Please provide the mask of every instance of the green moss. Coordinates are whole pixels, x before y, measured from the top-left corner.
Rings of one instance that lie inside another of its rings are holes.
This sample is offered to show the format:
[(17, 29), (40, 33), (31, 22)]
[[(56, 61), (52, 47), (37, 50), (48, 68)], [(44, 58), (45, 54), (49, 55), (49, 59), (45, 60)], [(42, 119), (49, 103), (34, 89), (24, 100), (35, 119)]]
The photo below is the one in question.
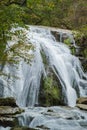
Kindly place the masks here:
[(81, 60), (81, 62), (85, 72), (87, 72), (87, 25), (85, 26), (84, 27), (79, 29), (79, 31), (74, 34), (75, 39), (76, 43), (79, 47), (79, 51), (78, 55), (80, 58), (81, 56), (83, 60)]
[(46, 103), (45, 101), (46, 105), (47, 106), (56, 105), (60, 102), (61, 98), (60, 92), (61, 94), (60, 89), (61, 88), (58, 88), (57, 82), (53, 80), (53, 79), (52, 75), (51, 77), (46, 77), (44, 80), (44, 92), (46, 96)]
[(84, 51), (85, 58), (87, 58), (87, 47)]
[(53, 70), (51, 70), (53, 69), (47, 66), (46, 70), (47, 68), (47, 75), (45, 78), (44, 75), (42, 75), (40, 85), (40, 92), (38, 97), (39, 105), (42, 106), (47, 107), (48, 106), (52, 106), (65, 105), (64, 101), (64, 97), (62, 91), (62, 87), (60, 82), (58, 78), (55, 74)]
[(47, 58), (43, 50), (40, 51), (42, 58), (43, 62), (45, 66), (48, 64)]
[(76, 50), (74, 46), (73, 46), (69, 49), (71, 49), (71, 52), (74, 56), (76, 52)]
[(69, 46), (70, 49), (72, 54), (75, 55), (76, 50), (74, 46), (71, 45), (71, 40), (72, 39), (68, 38), (64, 40), (64, 43)]
[(64, 43), (69, 46), (71, 45), (71, 41), (70, 38), (68, 38), (64, 40)]
[(15, 99), (12, 97), (9, 97), (5, 98), (0, 98), (0, 106), (8, 106), (17, 107), (17, 105)]

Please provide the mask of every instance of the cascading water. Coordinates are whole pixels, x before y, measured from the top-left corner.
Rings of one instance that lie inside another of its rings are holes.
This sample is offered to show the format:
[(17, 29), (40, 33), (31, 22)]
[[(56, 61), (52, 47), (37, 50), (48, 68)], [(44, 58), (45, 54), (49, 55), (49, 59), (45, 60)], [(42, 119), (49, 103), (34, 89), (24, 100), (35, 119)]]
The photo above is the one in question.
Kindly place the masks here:
[[(29, 30), (26, 30), (27, 34), (26, 35), (29, 42), (32, 43), (35, 48), (32, 52), (34, 56), (33, 60), (32, 60), (31, 64), (28, 64), (23, 61), (20, 61), (19, 65), (18, 63), (18, 68), (16, 68), (10, 65), (9, 66), (5, 66), (3, 71), (10, 73), (13, 75), (15, 74), (16, 75), (20, 78), (16, 79), (15, 77), (15, 79), (11, 77), (5, 79), (5, 80), (2, 78), (3, 83), (5, 87), (3, 91), (3, 96), (12, 96), (16, 98), (19, 105), (24, 106), (33, 106), (38, 103), (38, 95), (40, 88), (40, 82), (42, 74), (44, 74), (45, 77), (46, 75), (46, 73), (41, 54), (41, 50), (43, 50), (47, 58), (48, 56), (49, 65), (53, 70), (55, 74), (58, 78), (59, 79), (62, 86), (62, 91), (64, 92), (66, 100), (65, 98), (65, 102), (70, 106), (75, 106), (76, 101), (77, 97), (77, 93), (79, 93), (79, 96), (86, 96), (87, 92), (87, 90), (85, 84), (87, 81), (84, 79), (87, 79), (86, 75), (83, 72), (79, 61), (78, 58), (72, 55), (69, 49), (66, 45), (61, 42), (57, 42), (54, 36), (52, 35), (51, 30), (50, 28), (49, 28), (31, 26), (30, 25)], [(59, 31), (61, 34), (61, 31), (57, 30), (55, 31)], [(65, 31), (67, 34), (69, 33)]]

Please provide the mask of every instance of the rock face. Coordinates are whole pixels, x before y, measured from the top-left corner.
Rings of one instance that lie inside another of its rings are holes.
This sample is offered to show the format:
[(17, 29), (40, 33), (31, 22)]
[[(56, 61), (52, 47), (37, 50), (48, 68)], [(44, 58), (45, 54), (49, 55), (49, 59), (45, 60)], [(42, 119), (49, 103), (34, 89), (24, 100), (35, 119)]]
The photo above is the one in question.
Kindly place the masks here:
[(81, 108), (79, 109), (86, 110), (87, 112), (87, 97), (80, 97), (82, 98), (78, 98), (76, 103), (77, 103), (76, 107)]
[(60, 42), (60, 33), (55, 31), (51, 31), (52, 35), (54, 36), (56, 40)]
[(61, 89), (61, 85), (59, 81), (58, 80), (58, 79), (51, 68), (50, 68), (46, 71), (48, 71), (47, 77), (44, 78), (43, 76), (41, 79), (41, 83), (39, 97), (39, 102), (40, 106), (46, 106), (44, 107), (52, 106), (65, 105), (64, 102), (64, 97)]
[(0, 106), (5, 106), (18, 107), (14, 98), (10, 97), (6, 98), (0, 98)]
[(51, 31), (52, 34), (58, 42), (64, 42), (64, 40), (69, 39), (69, 35), (68, 37), (67, 32), (63, 33), (64, 32)]
[(19, 114), (23, 112), (23, 110), (17, 106), (16, 102), (14, 98), (0, 98), (0, 126), (7, 127), (8, 126), (12, 127), (16, 125), (18, 125), (18, 120), (17, 122), (16, 114)]
[(83, 35), (80, 31), (79, 33), (75, 35), (75, 40), (78, 47), (79, 45), (78, 53), (75, 55), (78, 56), (81, 62), (85, 72), (87, 72), (87, 40), (86, 35)]

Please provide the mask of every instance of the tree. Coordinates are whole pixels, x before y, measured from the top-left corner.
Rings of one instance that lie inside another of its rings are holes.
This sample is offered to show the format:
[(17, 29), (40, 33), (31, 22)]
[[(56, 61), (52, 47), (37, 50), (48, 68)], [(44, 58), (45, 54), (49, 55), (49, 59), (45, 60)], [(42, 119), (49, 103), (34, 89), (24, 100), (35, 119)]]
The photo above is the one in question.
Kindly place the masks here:
[(16, 25), (14, 24), (18, 25), (17, 24), (21, 26), (23, 26), (22, 18), (22, 14), (23, 16), (24, 14), (23, 8), (16, 4), (9, 4), (7, 7), (8, 2), (11, 2), (9, 1), (5, 1), (7, 0), (2, 1), (0, 0), (0, 62), (1, 62), (6, 59), (4, 59), (4, 58), (6, 46), (7, 46), (7, 40), (12, 37), (10, 37), (11, 35), (10, 30), (13, 24)]
[[(9, 0), (9, 1), (4, 0), (2, 1), (0, 0), (0, 75), (8, 76), (8, 74), (4, 73), (3, 72), (3, 68), (5, 64), (9, 64), (14, 65), (18, 64), (21, 59), (27, 61), (25, 62), (29, 63), (33, 56), (34, 55), (27, 54), (24, 50), (28, 51), (27, 52), (31, 49), (34, 49), (32, 45), (28, 43), (27, 45), (26, 40), (26, 36), (25, 36), (23, 31), (21, 30), (15, 31), (14, 34), (11, 30), (12, 27), (17, 28), (18, 26), (25, 27), (25, 25), (23, 21), (23, 17), (25, 14), (24, 8), (25, 8), (24, 4), (22, 2), (22, 4), (18, 3), (15, 0), (15, 4), (13, 1)], [(11, 46), (10, 47), (7, 41), (12, 39), (13, 36), (18, 37), (19, 40), (18, 41), (15, 45)], [(21, 5), (23, 4), (23, 6)]]

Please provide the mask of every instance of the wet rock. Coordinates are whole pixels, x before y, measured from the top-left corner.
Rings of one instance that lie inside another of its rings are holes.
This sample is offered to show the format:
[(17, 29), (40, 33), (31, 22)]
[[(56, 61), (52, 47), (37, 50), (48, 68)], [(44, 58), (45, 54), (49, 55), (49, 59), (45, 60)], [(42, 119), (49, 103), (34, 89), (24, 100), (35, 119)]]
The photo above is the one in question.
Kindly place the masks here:
[(79, 109), (86, 110), (87, 112), (87, 97), (81, 97), (77, 99), (76, 103), (77, 103), (76, 107), (81, 108)]
[(39, 98), (39, 103), (40, 105), (45, 107), (50, 106), (66, 105), (65, 104), (64, 98), (65, 99), (63, 94), (64, 94), (62, 90), (62, 88), (60, 82), (58, 78), (50, 67), (48, 67), (47, 70), (47, 77), (42, 76), (41, 79), (40, 87)]
[(76, 107), (80, 108), (82, 110), (86, 110), (87, 112), (87, 105), (81, 104), (77, 104)]
[[(80, 32), (75, 36), (75, 40), (78, 47), (79, 45), (78, 53), (75, 55), (78, 56), (81, 62), (85, 72), (87, 72), (87, 40), (86, 36), (82, 35)], [(78, 34), (79, 34), (79, 35), (78, 36)]]
[(44, 130), (49, 130), (51, 129), (43, 125), (40, 126), (37, 126), (37, 128), (40, 128)]
[(23, 127), (14, 127), (10, 129), (13, 130), (38, 130), (40, 129), (36, 129), (27, 127), (23, 126), (25, 127), (21, 126)]
[(2, 98), (1, 96), (0, 101), (0, 106), (5, 106), (18, 107), (14, 98), (12, 97)]
[(81, 57), (83, 58), (79, 58), (82, 64), (84, 71), (87, 72), (87, 58)]
[(23, 113), (21, 112), (25, 111), (17, 107), (14, 108), (9, 106), (0, 106), (0, 116), (13, 115)]
[(60, 33), (56, 31), (51, 31), (52, 34), (59, 43), (60, 41)]
[(53, 112), (53, 110), (52, 109), (48, 109), (47, 112)]
[(17, 125), (18, 123), (16, 116), (18, 114), (22, 114), (20, 113), (24, 112), (24, 110), (18, 107), (14, 98), (10, 97), (6, 98), (0, 98), (0, 125), (4, 127), (10, 126), (11, 127)]
[(0, 97), (2, 97), (3, 96), (4, 88), (2, 80), (0, 80)]
[(23, 110), (17, 107), (14, 108), (10, 106), (0, 106), (0, 125), (5, 127), (8, 126), (12, 127), (13, 126), (17, 125), (18, 123), (16, 120), (16, 114), (19, 114), (23, 112)]
[[(56, 79), (52, 79), (54, 78), (49, 76), (42, 81), (39, 95), (39, 102), (41, 105), (42, 106), (47, 106), (45, 107), (50, 106), (54, 106), (61, 105), (63, 102), (61, 98), (61, 88), (59, 87), (57, 82)], [(52, 86), (52, 88), (51, 88), (49, 84), (51, 84)], [(51, 83), (52, 80), (52, 84)]]
[(81, 97), (77, 99), (76, 103), (79, 104), (86, 104), (87, 106), (87, 97)]
[(18, 125), (18, 120), (16, 118), (10, 117), (4, 117), (0, 116), (0, 126), (6, 127), (10, 126), (8, 127), (14, 127), (12, 126)]
[(70, 36), (66, 33), (68, 32), (62, 33), (64, 32), (51, 31), (52, 34), (58, 42), (63, 42), (63, 44), (65, 40), (69, 40), (70, 45), (72, 43), (73, 45), (73, 41), (70, 40)]
[(79, 123), (81, 126), (86, 128), (87, 126), (87, 121), (83, 120), (79, 121)]
[(63, 42), (68, 39), (69, 39), (69, 36), (65, 33), (63, 33), (62, 36), (62, 42)]

